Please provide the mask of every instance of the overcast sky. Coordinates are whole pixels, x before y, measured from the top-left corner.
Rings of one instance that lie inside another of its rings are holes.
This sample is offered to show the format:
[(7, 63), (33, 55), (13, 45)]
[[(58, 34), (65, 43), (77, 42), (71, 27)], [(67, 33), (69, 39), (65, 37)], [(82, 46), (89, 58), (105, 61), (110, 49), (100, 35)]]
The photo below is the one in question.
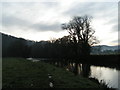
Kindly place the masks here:
[(2, 21), (0, 25), (0, 28), (2, 25), (2, 30), (0, 30), (0, 32), (2, 32), (11, 35), (24, 38), (26, 39), (38, 41), (43, 40), (49, 40), (53, 38), (58, 38), (68, 34), (68, 32), (64, 30), (61, 29), (61, 24), (69, 22), (73, 16), (81, 16), (88, 15), (93, 17), (91, 25), (96, 32), (95, 31), (95, 35), (100, 41), (99, 45), (100, 44), (109, 45), (117, 45), (118, 41), (118, 2), (82, 2), (74, 1), (75, 0), (68, 2), (63, 1), (47, 2), (2, 2), (0, 5), (1, 8), (2, 6)]

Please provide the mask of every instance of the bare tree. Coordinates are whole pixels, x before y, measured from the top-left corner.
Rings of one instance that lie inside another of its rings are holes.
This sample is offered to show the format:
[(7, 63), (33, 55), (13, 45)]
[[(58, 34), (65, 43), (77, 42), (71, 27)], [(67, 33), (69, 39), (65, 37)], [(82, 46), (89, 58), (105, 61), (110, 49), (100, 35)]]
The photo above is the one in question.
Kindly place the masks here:
[(85, 16), (81, 17), (77, 16), (73, 18), (70, 22), (66, 24), (62, 24), (62, 29), (68, 30), (69, 33), (73, 41), (77, 48), (77, 49), (76, 53), (78, 54), (85, 55), (89, 55), (90, 53), (90, 47), (94, 44), (98, 43), (98, 42), (95, 36), (92, 35), (96, 32), (92, 29), (90, 22), (91, 24), (91, 17)]

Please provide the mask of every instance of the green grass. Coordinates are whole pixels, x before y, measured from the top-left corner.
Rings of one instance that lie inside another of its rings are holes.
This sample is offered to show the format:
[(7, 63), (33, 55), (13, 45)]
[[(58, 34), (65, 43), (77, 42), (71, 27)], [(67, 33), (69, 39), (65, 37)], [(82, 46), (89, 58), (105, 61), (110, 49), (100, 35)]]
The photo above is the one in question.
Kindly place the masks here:
[(3, 84), (2, 82), (3, 88), (49, 88), (49, 86), (48, 73), (53, 75), (54, 85), (55, 88), (98, 88), (101, 87), (97, 84), (91, 81), (86, 78), (84, 78), (80, 76), (76, 76), (71, 72), (64, 70), (66, 69), (56, 67), (47, 63), (41, 62), (33, 62), (20, 58), (3, 58), (3, 68), (2, 66), (3, 72)]

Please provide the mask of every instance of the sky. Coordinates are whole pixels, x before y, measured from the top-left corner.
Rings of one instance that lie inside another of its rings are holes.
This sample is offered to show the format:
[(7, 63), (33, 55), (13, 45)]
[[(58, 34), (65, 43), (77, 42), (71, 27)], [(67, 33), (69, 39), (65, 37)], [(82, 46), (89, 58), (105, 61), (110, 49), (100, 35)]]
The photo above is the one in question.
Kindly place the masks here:
[(66, 1), (61, 0), (57, 1), (39, 1), (41, 2), (35, 1), (30, 1), (32, 2), (25, 1), (27, 2), (22, 1), (18, 1), (14, 0), (11, 2), (7, 1), (3, 1), (0, 3), (0, 7), (2, 11), (2, 12), (0, 15), (1, 16), (0, 21), (0, 32), (10, 35), (36, 41), (47, 40), (55, 39), (56, 38), (60, 38), (66, 35), (68, 35), (68, 33), (66, 30), (62, 30), (61, 25), (61, 24), (66, 23), (67, 23), (75, 16), (83, 16), (85, 15), (92, 16), (92, 20), (91, 25), (94, 30), (95, 30), (95, 34), (94, 34), (100, 42), (99, 45), (117, 45), (118, 43), (118, 4), (117, 0), (116, 2), (110, 1), (112, 2), (104, 2), (86, 1), (79, 1), (79, 2), (75, 0)]

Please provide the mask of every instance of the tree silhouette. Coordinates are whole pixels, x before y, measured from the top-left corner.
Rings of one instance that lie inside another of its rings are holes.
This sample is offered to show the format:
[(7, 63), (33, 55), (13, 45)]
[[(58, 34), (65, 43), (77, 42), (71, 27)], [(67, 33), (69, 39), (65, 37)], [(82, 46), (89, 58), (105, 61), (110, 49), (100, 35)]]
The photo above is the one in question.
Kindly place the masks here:
[(19, 40), (17, 40), (12, 43), (11, 42), (11, 46), (10, 44), (9, 47), (7, 51), (10, 52), (7, 54), (10, 54), (6, 56), (15, 57), (23, 57), (24, 58), (29, 57), (30, 51), (30, 47), (28, 46), (27, 45), (25, 40), (17, 39)]
[(71, 38), (73, 41), (75, 45), (74, 44), (75, 48), (76, 49), (74, 49), (76, 53), (76, 57), (79, 57), (81, 55), (83, 56), (90, 55), (90, 47), (94, 44), (98, 43), (98, 41), (95, 36), (92, 35), (96, 32), (92, 29), (90, 22), (91, 24), (91, 17), (85, 16), (81, 17), (77, 16), (73, 18), (69, 23), (63, 24), (62, 25), (62, 29), (68, 30), (69, 34), (70, 34)]

